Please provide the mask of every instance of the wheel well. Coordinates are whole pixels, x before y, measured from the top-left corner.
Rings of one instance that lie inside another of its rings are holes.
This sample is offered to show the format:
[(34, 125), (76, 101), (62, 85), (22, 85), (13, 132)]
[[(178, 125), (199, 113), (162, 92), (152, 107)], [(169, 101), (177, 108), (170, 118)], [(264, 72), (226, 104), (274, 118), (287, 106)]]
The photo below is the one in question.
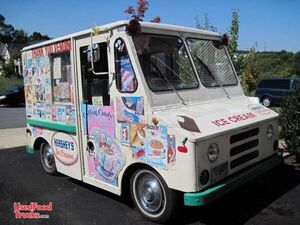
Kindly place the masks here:
[(48, 143), (44, 138), (40, 137), (36, 139), (34, 143), (33, 148), (35, 151), (39, 151), (43, 143)]
[(265, 98), (266, 97), (268, 97), (272, 99), (272, 96), (268, 94), (264, 94), (263, 96), (262, 94), (261, 100)]
[(130, 197), (130, 179), (133, 173), (139, 169), (143, 169), (141, 168), (152, 170), (154, 169), (150, 166), (142, 163), (134, 163), (128, 167), (124, 173), (123, 177), (122, 178), (122, 191), (121, 195), (127, 199), (129, 195), (129, 199)]

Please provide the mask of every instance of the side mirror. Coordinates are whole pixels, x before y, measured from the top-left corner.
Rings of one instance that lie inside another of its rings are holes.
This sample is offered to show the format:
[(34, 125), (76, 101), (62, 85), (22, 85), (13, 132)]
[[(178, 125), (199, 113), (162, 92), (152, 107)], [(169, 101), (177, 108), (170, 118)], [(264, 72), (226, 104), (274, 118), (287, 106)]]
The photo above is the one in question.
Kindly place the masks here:
[(228, 46), (229, 40), (228, 36), (225, 32), (225, 34), (223, 34), (222, 39), (221, 41), (223, 45)]
[(89, 63), (93, 63), (101, 61), (100, 60), (100, 46), (97, 44), (92, 44), (94, 45), (89, 45), (87, 51), (87, 59)]

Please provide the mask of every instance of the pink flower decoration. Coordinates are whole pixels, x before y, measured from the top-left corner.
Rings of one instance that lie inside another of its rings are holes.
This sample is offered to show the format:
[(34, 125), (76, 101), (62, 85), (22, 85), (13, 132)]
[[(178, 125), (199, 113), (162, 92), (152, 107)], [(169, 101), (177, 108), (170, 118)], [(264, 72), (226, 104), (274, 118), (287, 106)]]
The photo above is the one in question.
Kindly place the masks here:
[(155, 18), (151, 20), (151, 22), (156, 23), (160, 23), (161, 21), (160, 17), (158, 16), (159, 17), (155, 17)]

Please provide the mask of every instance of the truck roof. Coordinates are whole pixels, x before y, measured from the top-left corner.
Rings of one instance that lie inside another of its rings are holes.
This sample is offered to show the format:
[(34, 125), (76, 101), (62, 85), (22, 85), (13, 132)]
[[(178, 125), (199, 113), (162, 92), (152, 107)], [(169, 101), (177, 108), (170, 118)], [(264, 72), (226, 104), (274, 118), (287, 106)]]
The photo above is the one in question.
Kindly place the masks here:
[[(142, 29), (145, 28), (150, 28), (163, 30), (168, 31), (179, 31), (185, 33), (190, 33), (206, 35), (211, 36), (220, 37), (220, 34), (214, 32), (187, 27), (168, 24), (157, 23), (149, 22), (140, 22)], [(25, 47), (22, 50), (22, 52), (25, 51), (43, 46), (58, 42), (67, 39), (89, 34), (92, 32), (93, 28), (92, 28), (85, 30), (67, 35), (55, 38)], [(116, 22), (115, 22), (104, 25), (98, 26), (96, 27), (103, 31), (113, 29), (127, 25), (129, 22), (129, 20), (121, 20)]]

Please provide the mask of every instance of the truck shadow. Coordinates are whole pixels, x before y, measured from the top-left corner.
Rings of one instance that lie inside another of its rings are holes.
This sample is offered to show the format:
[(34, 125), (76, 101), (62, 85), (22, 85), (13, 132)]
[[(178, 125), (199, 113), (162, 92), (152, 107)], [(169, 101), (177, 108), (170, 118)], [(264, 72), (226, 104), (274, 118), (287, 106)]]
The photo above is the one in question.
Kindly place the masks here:
[(282, 164), (247, 184), (237, 189), (233, 192), (206, 206), (200, 207), (184, 207), (181, 212), (181, 218), (177, 219), (178, 224), (188, 224), (196, 222), (206, 224), (244, 224), (250, 219), (258, 214), (267, 207), (279, 216), (291, 216), (295, 213), (289, 209), (268, 207), (273, 202), (285, 194), (290, 191), (300, 183), (300, 171), (293, 166), (285, 164)]

